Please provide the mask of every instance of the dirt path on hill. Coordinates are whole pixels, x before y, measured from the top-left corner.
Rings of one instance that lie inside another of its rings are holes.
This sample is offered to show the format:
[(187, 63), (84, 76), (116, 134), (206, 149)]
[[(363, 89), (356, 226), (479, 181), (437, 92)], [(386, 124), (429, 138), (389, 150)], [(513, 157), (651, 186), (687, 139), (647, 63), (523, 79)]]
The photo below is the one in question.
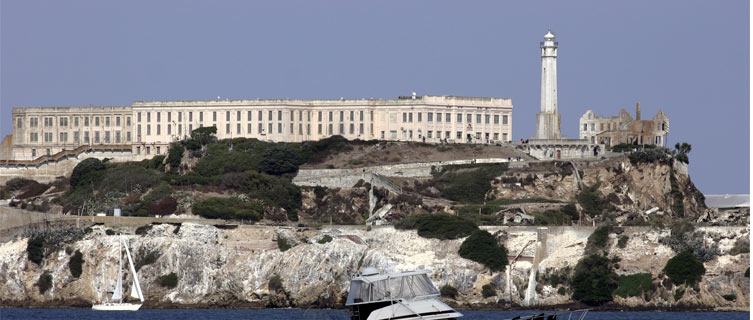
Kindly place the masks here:
[(452, 144), (440, 145), (406, 142), (385, 142), (373, 145), (354, 146), (352, 150), (331, 155), (323, 162), (314, 164), (308, 163), (300, 167), (304, 169), (350, 168), (403, 163), (426, 162), (458, 160), (465, 160), (479, 158), (515, 158), (520, 157), (525, 160), (531, 160), (531, 157), (509, 145), (498, 146), (494, 145)]

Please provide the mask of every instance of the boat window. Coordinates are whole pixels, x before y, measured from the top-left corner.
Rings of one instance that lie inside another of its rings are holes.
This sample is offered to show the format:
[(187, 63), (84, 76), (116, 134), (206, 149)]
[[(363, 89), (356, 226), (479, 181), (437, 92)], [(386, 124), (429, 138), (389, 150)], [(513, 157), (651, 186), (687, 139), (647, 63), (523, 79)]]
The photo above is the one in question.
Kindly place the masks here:
[(347, 302), (347, 304), (396, 299), (402, 299), (409, 300), (425, 296), (439, 295), (439, 291), (433, 285), (427, 274), (414, 274), (416, 275), (399, 276), (373, 281), (369, 283), (358, 281), (352, 281)]

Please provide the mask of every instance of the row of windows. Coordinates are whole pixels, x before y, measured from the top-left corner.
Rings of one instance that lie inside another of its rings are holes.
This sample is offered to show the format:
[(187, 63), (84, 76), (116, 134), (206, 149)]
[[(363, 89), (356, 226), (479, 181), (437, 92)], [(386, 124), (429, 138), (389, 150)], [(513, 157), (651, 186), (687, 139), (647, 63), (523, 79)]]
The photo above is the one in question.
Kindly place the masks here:
[[(101, 116), (83, 117), (58, 117), (58, 125), (61, 127), (68, 127), (71, 120), (73, 127), (79, 127), (81, 122), (83, 122), (83, 126), (90, 126), (91, 121), (96, 126), (100, 126), (103, 122), (105, 126), (111, 126), (114, 118), (115, 126), (121, 126), (121, 116), (116, 116), (112, 117), (108, 116), (100, 117)], [(55, 117), (42, 117), (43, 121), (44, 127), (54, 127)], [(39, 127), (39, 118), (34, 117), (29, 119), (29, 128), (35, 128)], [(23, 128), (23, 118), (17, 118), (16, 128)], [(131, 116), (125, 118), (125, 126), (131, 126)]]
[[(455, 140), (460, 141), (475, 142), (484, 141), (488, 143), (500, 141), (500, 133), (495, 133), (491, 134), (488, 132), (483, 133), (481, 132), (475, 132), (475, 136), (471, 133), (466, 133), (464, 137), (463, 131), (456, 131)], [(418, 129), (416, 137), (419, 139), (453, 139), (451, 131), (444, 131), (444, 137), (442, 131), (432, 131), (430, 130), (426, 132), (426, 136), (422, 136), (422, 131)], [(401, 139), (414, 139), (414, 131), (412, 130), (402, 131)], [(397, 130), (391, 130), (389, 133), (389, 138), (394, 140), (399, 138)], [(508, 141), (508, 133), (502, 133), (502, 141)], [(381, 131), (381, 139), (386, 139), (386, 131)]]
[[(257, 133), (262, 135), (276, 133), (283, 134), (283, 124), (278, 122), (276, 128), (273, 123), (269, 123), (266, 132), (263, 123), (257, 123)], [(183, 126), (178, 123), (176, 135), (186, 135), (193, 130), (193, 124), (188, 124), (188, 132), (182, 132)], [(350, 123), (348, 133), (351, 134), (356, 134), (356, 128), (354, 123)], [(145, 125), (145, 133), (147, 136), (152, 135), (152, 125)], [(235, 134), (244, 134), (241, 124), (236, 124)], [(338, 128), (338, 134), (345, 134), (345, 124), (341, 123)], [(295, 134), (295, 123), (289, 123), (289, 134)], [(358, 123), (358, 134), (364, 134), (364, 123)], [(173, 126), (169, 124), (166, 127), (166, 135), (172, 135)], [(251, 123), (247, 124), (246, 134), (250, 134), (254, 131)], [(232, 134), (230, 123), (225, 125), (225, 134)], [(298, 135), (303, 135), (303, 123), (298, 123)], [(155, 125), (156, 135), (162, 135), (161, 125)], [(136, 129), (138, 137), (142, 135), (142, 125), (138, 124)], [(328, 126), (327, 134), (333, 134), (333, 124), (329, 123)], [(306, 135), (311, 135), (311, 124), (306, 124)], [(318, 124), (317, 130), (317, 134), (323, 134), (322, 124)], [(373, 124), (370, 124), (370, 131), (373, 135)]]
[[(339, 111), (339, 121), (345, 121), (346, 117), (350, 121), (356, 121), (356, 117), (360, 121), (364, 121), (364, 111), (350, 111), (347, 113), (344, 111)], [(311, 111), (300, 111), (290, 110), (289, 115), (290, 121), (296, 121), (296, 114), (298, 121), (303, 121), (305, 116), (306, 121), (311, 121)], [(267, 117), (268, 121), (274, 121), (276, 117), (277, 121), (283, 120), (283, 111), (267, 111)], [(242, 121), (242, 111), (235, 111), (235, 121)], [(246, 121), (253, 121), (253, 111), (246, 111)], [(262, 121), (264, 114), (264, 110), (257, 110), (257, 119)], [(162, 112), (154, 112), (156, 117), (156, 122), (162, 122)], [(334, 121), (335, 112), (329, 110), (328, 115), (329, 122)], [(216, 122), (218, 117), (218, 111), (211, 112), (212, 121)], [(183, 112), (176, 112), (178, 123), (183, 121)], [(231, 121), (231, 111), (225, 111), (225, 121)], [(145, 112), (146, 122), (151, 122), (152, 112)], [(167, 122), (172, 122), (173, 112), (166, 112)], [(204, 122), (204, 111), (198, 112), (199, 122)], [(187, 112), (189, 122), (193, 122), (193, 111)], [(137, 122), (142, 123), (142, 112), (137, 112)], [(318, 121), (322, 122), (323, 116), (323, 112), (319, 111), (317, 115)], [(370, 115), (373, 120), (373, 111), (370, 111)]]
[[(76, 131), (72, 133), (72, 139), (70, 142), (75, 143), (82, 143), (87, 144), (92, 142), (95, 143), (111, 143), (113, 142), (111, 138), (113, 135), (110, 131), (105, 131), (103, 135), (98, 131), (93, 131), (93, 140), (90, 142), (90, 132), (87, 131), (83, 132), (83, 140), (82, 138), (81, 132)], [(121, 131), (114, 131), (114, 138), (114, 143), (131, 142), (131, 132), (126, 132), (125, 141), (122, 140)], [(60, 132), (58, 138), (58, 143), (68, 143), (69, 136), (69, 132)], [(29, 135), (29, 141), (33, 143), (39, 142), (40, 137), (39, 133), (34, 132)], [(42, 137), (43, 137), (45, 143), (53, 143), (53, 133), (45, 132)]]
[[(145, 146), (144, 148), (145, 154), (151, 154), (151, 147), (149, 146)], [(162, 154), (161, 151), (161, 147), (157, 146), (155, 147), (156, 155), (158, 155)], [(137, 154), (141, 154), (142, 151), (141, 146), (137, 146), (136, 148), (136, 152)]]
[[(442, 122), (443, 117), (443, 113), (436, 113), (436, 118), (434, 117), (435, 113), (426, 113), (427, 122), (434, 122), (435, 118), (437, 122)], [(412, 123), (414, 118), (414, 112), (402, 112), (402, 123)], [(452, 113), (444, 113), (444, 122), (451, 123)], [(423, 113), (419, 111), (416, 115), (416, 119), (419, 123), (423, 121)], [(459, 113), (456, 116), (456, 123), (463, 123), (463, 114)], [(491, 115), (483, 115), (484, 123), (489, 124), (492, 118)], [(508, 115), (502, 115), (502, 125), (508, 125)], [(500, 115), (494, 115), (493, 118), (494, 124), (500, 124)], [(466, 114), (466, 123), (472, 123), (473, 115), (471, 114)], [(476, 123), (481, 123), (482, 119), (482, 114), (476, 114)]]
[[(606, 123), (606, 127), (604, 123), (599, 123), (600, 132), (601, 131), (605, 131), (605, 127), (607, 131), (608, 130), (616, 130), (618, 124), (616, 123)], [(589, 124), (590, 126), (590, 131), (595, 131), (595, 123), (585, 123), (584, 122), (582, 131), (589, 131)]]

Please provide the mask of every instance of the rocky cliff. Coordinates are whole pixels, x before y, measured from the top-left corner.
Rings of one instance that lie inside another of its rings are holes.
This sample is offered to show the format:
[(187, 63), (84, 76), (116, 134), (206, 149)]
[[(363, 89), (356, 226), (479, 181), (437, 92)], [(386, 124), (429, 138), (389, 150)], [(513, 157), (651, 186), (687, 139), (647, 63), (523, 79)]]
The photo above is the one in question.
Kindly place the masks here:
[[(497, 179), (492, 182), (493, 188), (486, 197), (491, 198), (510, 198), (515, 199), (544, 198), (575, 202), (576, 197), (583, 187), (598, 185), (598, 190), (609, 205), (607, 212), (644, 212), (656, 207), (654, 214), (659, 215), (666, 213), (679, 217), (697, 217), (706, 211), (703, 195), (696, 189), (687, 172), (687, 164), (675, 161), (667, 163), (632, 163), (625, 155), (594, 161), (574, 161), (566, 162), (554, 161), (531, 163), (526, 167), (510, 169)], [(679, 207), (675, 203), (676, 199), (680, 199), (678, 203)], [(573, 168), (578, 170), (577, 175)]]
[[(114, 230), (124, 233), (137, 263), (143, 265), (137, 273), (149, 306), (260, 306), (337, 307), (344, 303), (350, 278), (365, 266), (393, 264), (396, 270), (405, 270), (423, 267), (433, 270), (432, 279), (437, 287), (450, 285), (458, 289), (457, 299), (446, 299), (451, 303), (467, 307), (523, 305), (527, 286), (533, 284), (531, 305), (551, 306), (571, 303), (569, 291), (552, 284), (549, 275), (573, 267), (583, 255), (585, 245), (594, 228), (579, 227), (551, 227), (543, 231), (533, 227), (484, 227), (506, 245), (512, 257), (521, 252), (521, 256), (511, 269), (509, 283), (505, 272), (491, 272), (480, 264), (460, 257), (456, 252), (464, 239), (450, 240), (425, 239), (410, 230), (396, 230), (390, 226), (374, 227), (303, 228), (248, 226), (231, 228), (185, 223), (181, 225), (162, 224), (143, 228), (136, 232), (132, 229)], [(0, 299), (2, 305), (79, 305), (105, 299), (113, 289), (117, 263), (118, 235), (107, 235), (105, 226), (96, 226), (80, 239), (46, 248), (46, 255), (40, 264), (32, 263), (27, 256), (28, 238), (23, 237), (0, 245)], [(617, 249), (617, 234), (610, 235), (611, 256), (622, 259), (617, 274), (651, 273), (654, 279), (652, 289), (638, 297), (616, 298), (613, 307), (633, 307), (668, 308), (682, 306), (723, 310), (748, 310), (749, 279), (743, 275), (748, 266), (749, 254), (733, 255), (729, 254), (739, 238), (749, 238), (748, 227), (708, 227), (699, 229), (705, 242), (718, 248), (719, 255), (704, 263), (708, 272), (696, 288), (688, 288), (683, 296), (675, 300), (676, 286), (660, 280), (661, 269), (674, 252), (658, 241), (669, 231), (635, 227), (624, 229), (623, 234), (630, 236), (624, 248)], [(84, 254), (83, 271), (79, 278), (74, 278), (68, 266), (72, 253), (78, 250)], [(177, 287), (162, 287), (157, 278), (171, 273), (177, 274)], [(51, 288), (42, 294), (37, 284), (46, 271), (52, 276)], [(540, 256), (538, 281), (528, 281), (534, 256)], [(497, 289), (497, 296), (485, 298), (481, 295), (482, 286), (490, 283)], [(541, 242), (540, 246), (526, 246), (531, 240)]]

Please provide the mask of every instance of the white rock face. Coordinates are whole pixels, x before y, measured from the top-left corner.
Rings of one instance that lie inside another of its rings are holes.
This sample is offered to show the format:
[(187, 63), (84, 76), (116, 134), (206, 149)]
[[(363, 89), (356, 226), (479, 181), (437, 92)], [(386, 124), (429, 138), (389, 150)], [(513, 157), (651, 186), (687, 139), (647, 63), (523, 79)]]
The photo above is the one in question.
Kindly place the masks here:
[[(510, 273), (512, 278), (508, 289), (505, 272), (491, 272), (480, 264), (460, 257), (457, 252), (464, 239), (442, 241), (419, 237), (415, 231), (396, 230), (391, 227), (375, 227), (370, 232), (358, 227), (323, 228), (319, 230), (282, 227), (244, 226), (234, 229), (219, 229), (212, 226), (184, 223), (178, 230), (172, 225), (155, 225), (144, 235), (124, 235), (137, 262), (152, 251), (160, 254), (154, 263), (142, 266), (138, 273), (148, 304), (153, 307), (172, 304), (192, 304), (200, 306), (220, 306), (238, 304), (289, 306), (340, 306), (347, 292), (350, 278), (366, 266), (390, 265), (397, 271), (424, 268), (433, 270), (431, 277), (437, 287), (448, 284), (458, 289), (457, 303), (469, 305), (502, 301), (521, 303), (528, 286), (533, 246), (522, 248), (536, 236), (533, 228), (483, 227), (504, 238), (510, 255), (523, 254)], [(6, 304), (33, 302), (39, 304), (58, 304), (62, 301), (94, 302), (106, 299), (114, 288), (118, 247), (117, 236), (106, 236), (103, 227), (94, 227), (94, 231), (78, 241), (49, 254), (40, 265), (29, 262), (26, 251), (27, 238), (0, 244), (0, 300)], [(722, 308), (747, 309), (747, 282), (736, 277), (747, 267), (748, 253), (735, 256), (723, 255), (705, 264), (709, 274), (700, 285), (700, 292), (685, 293), (684, 301)], [(636, 228), (631, 230), (627, 248), (617, 249), (614, 239), (610, 240), (611, 252), (622, 260), (619, 274), (649, 272), (657, 277), (666, 261), (675, 254), (657, 240), (667, 232)], [(582, 255), (588, 237), (593, 228), (549, 228), (545, 257), (538, 266), (541, 274), (567, 267), (573, 268)], [(540, 280), (535, 291), (536, 304), (552, 305), (570, 302), (569, 293), (561, 295), (556, 288)], [(748, 228), (704, 228), (710, 238), (719, 239), (722, 254), (738, 237), (748, 236)], [(85, 260), (81, 277), (73, 279), (68, 266), (69, 256), (63, 249), (67, 246), (82, 252)], [(616, 301), (629, 305), (666, 305), (674, 302), (662, 300), (658, 294), (649, 302), (633, 298)], [(35, 284), (45, 270), (53, 275), (53, 287), (42, 295)], [(156, 278), (173, 272), (179, 277), (176, 288), (161, 287)], [(297, 240), (297, 245), (282, 253), (274, 241), (280, 237)], [(484, 299), (481, 295), (482, 286), (490, 283), (496, 287), (498, 296)], [(275, 276), (281, 277), (283, 290), (270, 292), (269, 281)], [(729, 292), (737, 293), (737, 302), (728, 302), (720, 297)], [(326, 234), (334, 239), (324, 244), (316, 243)], [(129, 274), (123, 283), (131, 284)]]

